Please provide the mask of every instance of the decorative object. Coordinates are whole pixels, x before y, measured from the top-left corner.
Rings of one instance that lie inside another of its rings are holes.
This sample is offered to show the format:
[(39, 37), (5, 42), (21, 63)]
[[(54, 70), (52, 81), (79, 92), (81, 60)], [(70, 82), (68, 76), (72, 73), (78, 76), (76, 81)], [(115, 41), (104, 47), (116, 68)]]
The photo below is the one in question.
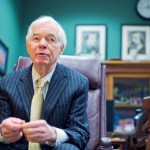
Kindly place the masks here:
[(106, 42), (106, 26), (104, 25), (77, 25), (76, 28), (76, 55), (79, 55), (91, 57), (97, 57), (101, 59), (99, 60), (105, 60)]
[(8, 48), (2, 41), (1, 39), (0, 41), (0, 75), (2, 75), (2, 76), (6, 74), (7, 67), (8, 55)]
[(146, 60), (150, 60), (150, 26), (140, 25), (123, 25), (122, 28), (122, 59), (125, 60), (138, 61), (138, 60), (142, 61)]
[(138, 0), (137, 5), (136, 4), (137, 11), (140, 16), (145, 19), (150, 19), (150, 0)]

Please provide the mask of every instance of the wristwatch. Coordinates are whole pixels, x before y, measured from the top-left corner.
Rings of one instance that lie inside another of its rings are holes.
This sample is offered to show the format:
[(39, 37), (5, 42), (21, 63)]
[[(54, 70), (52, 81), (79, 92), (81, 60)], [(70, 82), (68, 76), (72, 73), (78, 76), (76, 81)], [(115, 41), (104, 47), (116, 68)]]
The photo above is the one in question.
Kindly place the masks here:
[(49, 142), (51, 141), (46, 141), (45, 144), (49, 146), (53, 146), (52, 147), (56, 146), (55, 143)]

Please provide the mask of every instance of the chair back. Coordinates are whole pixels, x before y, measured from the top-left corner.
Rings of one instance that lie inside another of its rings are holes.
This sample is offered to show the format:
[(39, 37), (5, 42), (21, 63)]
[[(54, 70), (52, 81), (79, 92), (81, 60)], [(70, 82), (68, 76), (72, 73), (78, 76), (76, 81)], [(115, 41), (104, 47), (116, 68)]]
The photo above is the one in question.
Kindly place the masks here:
[[(90, 139), (88, 145), (89, 150), (94, 150), (99, 149), (100, 143), (100, 138), (105, 137), (106, 135), (106, 109), (105, 90), (105, 83), (106, 69), (105, 65), (100, 62), (99, 59), (93, 58), (82, 57), (72, 56), (61, 56), (58, 61), (60, 63), (66, 66), (74, 69), (81, 73), (87, 77), (89, 81), (88, 101), (88, 105), (87, 110), (89, 123), (90, 133)], [(19, 57), (19, 59), (17, 63), (14, 67), (15, 71), (22, 68), (27, 67), (32, 63), (31, 59), (28, 57)]]

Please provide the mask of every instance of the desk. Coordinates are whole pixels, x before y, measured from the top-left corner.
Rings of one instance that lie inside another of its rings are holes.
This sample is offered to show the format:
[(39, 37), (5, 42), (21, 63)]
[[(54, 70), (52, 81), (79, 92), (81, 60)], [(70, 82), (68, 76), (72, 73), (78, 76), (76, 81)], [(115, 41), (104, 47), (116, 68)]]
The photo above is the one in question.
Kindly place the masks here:
[(112, 145), (114, 146), (116, 146), (120, 149), (118, 150), (123, 150), (125, 142), (126, 142), (126, 139), (120, 138), (112, 138)]

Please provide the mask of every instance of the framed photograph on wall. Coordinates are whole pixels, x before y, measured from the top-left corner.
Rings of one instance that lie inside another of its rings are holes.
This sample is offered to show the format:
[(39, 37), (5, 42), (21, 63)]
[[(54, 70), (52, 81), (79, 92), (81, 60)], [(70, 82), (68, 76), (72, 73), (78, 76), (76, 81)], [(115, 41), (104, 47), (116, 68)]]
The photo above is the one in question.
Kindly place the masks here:
[(106, 42), (106, 26), (104, 25), (77, 25), (76, 28), (76, 55), (83, 56), (93, 57), (97, 57), (101, 59), (101, 60), (105, 60)]
[(123, 60), (138, 61), (150, 60), (150, 26), (140, 25), (123, 25), (122, 28), (122, 58)]
[(0, 75), (4, 76), (6, 73), (7, 69), (8, 55), (8, 48), (2, 41), (1, 39), (0, 42)]

